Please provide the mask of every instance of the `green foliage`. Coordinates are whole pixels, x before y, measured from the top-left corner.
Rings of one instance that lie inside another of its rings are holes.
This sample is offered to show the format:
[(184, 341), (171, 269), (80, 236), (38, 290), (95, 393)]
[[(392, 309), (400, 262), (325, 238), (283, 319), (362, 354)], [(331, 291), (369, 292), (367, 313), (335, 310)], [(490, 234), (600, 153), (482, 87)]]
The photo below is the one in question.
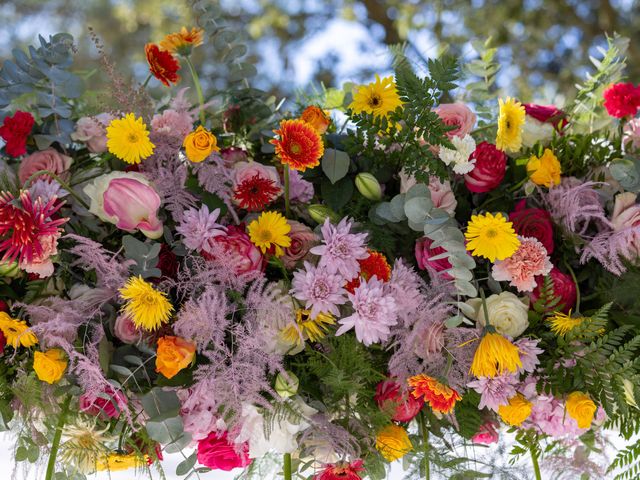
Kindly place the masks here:
[(159, 255), (161, 248), (161, 244), (157, 242), (143, 242), (130, 235), (127, 235), (122, 238), (122, 243), (126, 258), (135, 260), (136, 264), (132, 269), (132, 274), (138, 276), (142, 276), (142, 278), (157, 277), (161, 277), (161, 270), (157, 267), (159, 259)]
[(620, 151), (606, 134), (599, 130), (598, 133), (588, 133), (577, 135), (572, 134), (560, 135), (556, 135), (552, 140), (549, 147), (553, 152), (561, 163), (563, 175), (581, 177), (592, 171), (596, 168), (607, 164), (614, 159), (620, 156)]
[(548, 314), (561, 309), (562, 305), (560, 303), (561, 297), (555, 297), (554, 284), (552, 277), (549, 275), (544, 278), (542, 286), (540, 290), (539, 298), (532, 305), (533, 310), (539, 314), (543, 315)]
[(640, 328), (640, 302), (638, 302), (638, 293), (640, 290), (640, 266), (625, 262), (626, 272), (619, 277), (603, 270), (599, 275), (593, 288), (595, 297), (601, 302), (612, 302), (610, 314), (610, 319), (620, 325), (634, 325)]
[(478, 406), (480, 400), (480, 396), (475, 390), (469, 389), (464, 394), (461, 401), (458, 402), (455, 407), (455, 415), (460, 428), (458, 432), (464, 439), (471, 439), (478, 431), (483, 422), (482, 416)]
[(608, 468), (607, 473), (611, 473), (617, 470), (625, 469), (615, 476), (615, 480), (629, 480), (638, 478), (640, 475), (640, 440), (637, 440), (635, 443), (618, 452), (616, 456)]
[(486, 123), (492, 120), (495, 112), (495, 101), (497, 94), (497, 89), (495, 85), (497, 73), (500, 69), (500, 65), (496, 60), (497, 48), (491, 48), (492, 39), (490, 38), (483, 42), (476, 41), (472, 43), (473, 47), (480, 57), (465, 64), (463, 71), (467, 76), (480, 77), (479, 80), (473, 81), (465, 84), (464, 89), (470, 101), (474, 104), (476, 113), (480, 121), (479, 127), (484, 127), (483, 122)]

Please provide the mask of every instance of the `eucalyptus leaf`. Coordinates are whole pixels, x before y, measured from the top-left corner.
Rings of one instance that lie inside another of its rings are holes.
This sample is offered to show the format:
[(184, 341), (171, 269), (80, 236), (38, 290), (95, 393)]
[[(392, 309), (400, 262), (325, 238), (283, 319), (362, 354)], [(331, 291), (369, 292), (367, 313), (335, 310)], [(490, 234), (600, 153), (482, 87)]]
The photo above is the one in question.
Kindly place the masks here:
[(193, 452), (190, 456), (177, 465), (176, 470), (176, 475), (183, 476), (189, 473), (193, 468), (197, 460), (197, 452)]
[(348, 172), (350, 164), (350, 159), (347, 153), (342, 151), (331, 148), (327, 148), (321, 161), (322, 170), (333, 185), (339, 180), (346, 176)]
[(404, 212), (408, 219), (415, 223), (424, 222), (429, 216), (429, 214), (433, 207), (433, 203), (430, 198), (422, 197), (415, 197), (406, 201), (404, 205)]

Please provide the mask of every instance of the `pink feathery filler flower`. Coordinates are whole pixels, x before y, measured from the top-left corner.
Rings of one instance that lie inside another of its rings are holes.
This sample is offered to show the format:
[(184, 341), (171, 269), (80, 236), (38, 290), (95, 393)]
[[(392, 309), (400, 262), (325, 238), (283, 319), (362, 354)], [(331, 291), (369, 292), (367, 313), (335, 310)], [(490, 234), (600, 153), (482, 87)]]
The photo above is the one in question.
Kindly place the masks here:
[(334, 274), (338, 272), (347, 280), (354, 278), (358, 273), (360, 269), (358, 261), (367, 258), (369, 255), (365, 246), (365, 241), (368, 234), (364, 233), (352, 234), (350, 231), (353, 223), (345, 216), (337, 226), (333, 226), (327, 218), (321, 229), (323, 240), (323, 245), (316, 246), (310, 250), (311, 253), (321, 256), (319, 266), (326, 268), (328, 272)]
[(385, 293), (384, 284), (374, 276), (368, 280), (362, 279), (360, 285), (351, 293), (347, 293), (355, 312), (348, 317), (339, 320), (341, 326), (335, 334), (340, 336), (354, 327), (357, 340), (367, 346), (377, 342), (386, 341), (390, 334), (390, 327), (396, 325), (398, 317), (398, 310), (395, 299), (392, 295)]
[(494, 264), (492, 271), (493, 278), (498, 281), (509, 281), (511, 286), (514, 286), (519, 292), (531, 292), (536, 286), (535, 276), (540, 275), (546, 275), (552, 270), (553, 266), (549, 258), (547, 251), (542, 243), (537, 239), (530, 237), (519, 237), (521, 243), (517, 251), (510, 257), (503, 260), (497, 260)]
[(517, 376), (512, 374), (504, 374), (493, 377), (480, 377), (475, 380), (468, 383), (467, 386), (472, 388), (481, 395), (480, 402), (478, 406), (479, 409), (486, 407), (496, 412), (498, 411), (499, 406), (508, 404), (510, 398), (516, 395), (516, 386), (518, 382)]
[(337, 305), (341, 305), (346, 302), (344, 285), (345, 281), (343, 277), (334, 273), (329, 273), (325, 267), (315, 267), (308, 262), (304, 262), (304, 269), (295, 271), (290, 292), (296, 299), (305, 302), (305, 308), (312, 310), (310, 315), (312, 319), (317, 317), (319, 313), (330, 313), (336, 316), (340, 315)]
[(220, 213), (220, 209), (215, 209), (211, 213), (206, 205), (202, 205), (199, 210), (191, 208), (185, 212), (182, 223), (175, 229), (184, 236), (184, 243), (187, 248), (198, 251), (203, 249), (207, 252), (208, 241), (213, 238), (220, 236), (225, 235), (226, 231), (225, 227), (217, 223), (218, 218)]

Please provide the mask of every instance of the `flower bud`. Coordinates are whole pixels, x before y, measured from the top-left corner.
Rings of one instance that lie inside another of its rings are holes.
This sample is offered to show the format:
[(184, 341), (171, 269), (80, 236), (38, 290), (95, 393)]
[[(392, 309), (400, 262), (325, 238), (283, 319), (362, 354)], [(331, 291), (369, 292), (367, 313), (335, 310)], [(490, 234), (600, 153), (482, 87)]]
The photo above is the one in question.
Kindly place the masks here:
[(381, 186), (377, 179), (371, 174), (366, 172), (361, 172), (356, 176), (355, 181), (355, 185), (358, 191), (366, 198), (373, 201), (377, 201), (381, 200), (382, 196), (382, 191)]
[(337, 213), (336, 213), (326, 206), (321, 204), (314, 204), (309, 206), (307, 210), (309, 214), (313, 220), (320, 224), (324, 223), (325, 219), (328, 218), (334, 223), (340, 222), (340, 218)]
[(275, 391), (283, 398), (287, 398), (291, 397), (297, 393), (299, 385), (299, 379), (292, 372), (286, 371), (286, 377), (281, 373), (278, 374), (275, 381)]
[(20, 275), (21, 271), (17, 261), (12, 261), (6, 260), (4, 261), (0, 261), (0, 276), (14, 278)]

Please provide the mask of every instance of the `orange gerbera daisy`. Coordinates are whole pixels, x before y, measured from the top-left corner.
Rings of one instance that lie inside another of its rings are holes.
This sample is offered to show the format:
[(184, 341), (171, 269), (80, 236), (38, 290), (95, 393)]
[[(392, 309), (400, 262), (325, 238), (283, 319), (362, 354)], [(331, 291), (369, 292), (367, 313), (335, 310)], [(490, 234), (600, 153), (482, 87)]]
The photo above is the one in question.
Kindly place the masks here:
[(160, 41), (160, 47), (165, 50), (175, 54), (176, 53), (182, 56), (188, 56), (194, 47), (201, 45), (203, 42), (203, 31), (201, 28), (193, 27), (190, 31), (183, 26), (180, 31), (166, 35), (164, 40)]
[(324, 145), (319, 134), (312, 125), (302, 120), (283, 120), (280, 124), (280, 130), (273, 130), (279, 137), (279, 139), (274, 139), (270, 142), (275, 145), (275, 152), (283, 164), (295, 170), (304, 171), (308, 168), (312, 168), (320, 164), (320, 159), (324, 153)]
[(412, 387), (412, 395), (416, 398), (423, 397), (425, 402), (429, 404), (434, 411), (446, 414), (453, 412), (456, 402), (462, 398), (457, 391), (431, 377), (424, 374), (420, 374), (409, 378), (408, 381), (409, 386)]
[(369, 257), (358, 261), (360, 267), (360, 271), (359, 275), (349, 281), (345, 287), (345, 289), (351, 293), (360, 285), (361, 278), (368, 280), (375, 275), (380, 281), (385, 282), (389, 281), (391, 274), (391, 268), (386, 258), (382, 253), (371, 250), (368, 250)]
[(162, 50), (155, 44), (150, 43), (145, 46), (145, 53), (150, 68), (150, 72), (167, 87), (171, 87), (171, 83), (177, 83), (180, 79), (178, 72), (180, 66), (177, 60), (170, 52)]

